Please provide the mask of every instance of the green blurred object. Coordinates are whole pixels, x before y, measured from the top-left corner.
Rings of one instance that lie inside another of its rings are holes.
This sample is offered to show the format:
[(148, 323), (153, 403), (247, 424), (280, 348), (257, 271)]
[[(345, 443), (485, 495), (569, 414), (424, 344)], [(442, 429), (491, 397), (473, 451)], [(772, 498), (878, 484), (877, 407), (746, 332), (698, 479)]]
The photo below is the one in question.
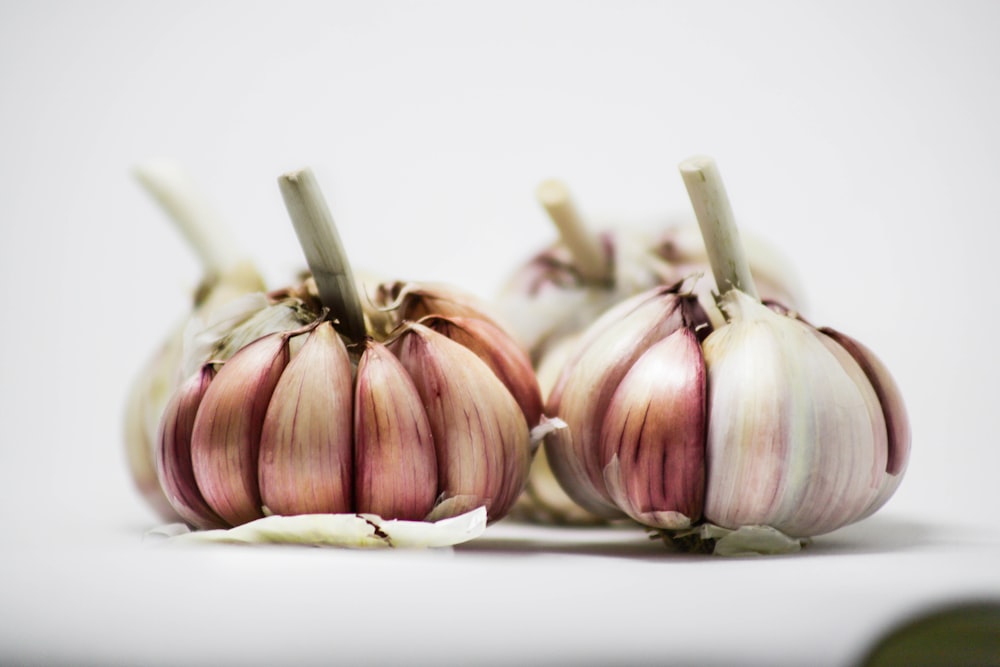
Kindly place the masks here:
[(994, 601), (988, 602), (978, 601), (954, 604), (923, 613), (893, 628), (884, 636), (880, 638), (861, 663), (859, 667), (887, 667), (891, 666), (922, 667), (981, 667), (1000, 666), (1000, 602)]

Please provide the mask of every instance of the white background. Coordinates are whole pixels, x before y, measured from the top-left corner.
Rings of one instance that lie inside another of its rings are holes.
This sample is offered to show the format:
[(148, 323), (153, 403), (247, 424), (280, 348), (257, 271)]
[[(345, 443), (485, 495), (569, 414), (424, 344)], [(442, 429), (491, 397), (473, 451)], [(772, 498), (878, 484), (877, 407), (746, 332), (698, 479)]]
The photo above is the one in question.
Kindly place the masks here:
[[(6, 2), (0, 8), (0, 268), (6, 304), (0, 349), (0, 661), (45, 664), (312, 664), (332, 660), (437, 664), (529, 663), (848, 664), (888, 625), (930, 604), (1000, 594), (996, 411), (996, 229), (1000, 216), (1000, 6), (990, 2), (560, 2), (432, 3), (172, 2)], [(877, 351), (898, 379), (910, 410), (914, 437), (910, 470), (895, 498), (875, 518), (825, 537), (797, 557), (735, 561), (669, 556), (641, 535), (542, 531), (499, 524), (482, 541), (452, 552), (375, 554), (301, 549), (163, 551), (141, 541), (157, 520), (132, 490), (122, 455), (122, 407), (128, 384), (171, 324), (184, 314), (199, 266), (181, 238), (129, 173), (136, 162), (171, 157), (188, 166), (276, 287), (302, 263), (275, 181), (279, 173), (309, 165), (318, 175), (355, 265), (403, 278), (448, 280), (491, 298), (517, 263), (555, 237), (532, 193), (550, 175), (566, 180), (587, 215), (626, 221), (688, 210), (676, 163), (697, 152), (717, 158), (740, 223), (776, 243), (799, 267), (811, 320), (847, 331)]]

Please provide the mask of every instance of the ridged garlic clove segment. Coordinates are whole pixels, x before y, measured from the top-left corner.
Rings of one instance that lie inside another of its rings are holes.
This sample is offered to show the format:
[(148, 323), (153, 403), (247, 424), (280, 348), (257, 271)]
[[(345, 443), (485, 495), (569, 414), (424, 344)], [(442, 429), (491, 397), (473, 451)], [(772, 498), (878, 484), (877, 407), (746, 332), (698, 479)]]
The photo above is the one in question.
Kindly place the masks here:
[(335, 513), (352, 511), (352, 425), (353, 383), (351, 362), (345, 345), (328, 321), (318, 325), (307, 334), (301, 348), (284, 369), (270, 398), (261, 428), (258, 477), (261, 500), (269, 514)]
[(595, 322), (582, 337), (579, 346), (554, 388), (548, 402), (547, 414), (559, 415), (569, 426), (550, 435), (544, 440), (548, 460), (554, 474), (569, 496), (586, 510), (607, 518), (622, 517), (622, 511), (613, 500), (605, 484), (604, 469), (608, 462), (602, 459), (601, 430), (613, 396), (625, 376), (643, 353), (655, 343), (683, 327), (702, 332), (707, 325), (707, 317), (695, 298), (679, 293), (680, 285), (653, 289), (618, 304)]
[(288, 336), (279, 333), (266, 336), (241, 349), (223, 365), (206, 392), (197, 414), (192, 435), (192, 457), (196, 480), (208, 504), (224, 519), (232, 525), (237, 525), (263, 516), (258, 481), (258, 460), (261, 431), (271, 396), (289, 359)]
[(197, 485), (194, 473), (191, 455), (191, 444), (195, 418), (203, 398), (215, 374), (213, 364), (206, 364), (179, 387), (169, 400), (162, 416), (155, 451), (156, 471), (160, 486), (171, 506), (183, 520), (198, 528), (207, 529), (225, 526), (224, 522), (206, 502)]
[(688, 528), (702, 517), (705, 490), (706, 372), (698, 339), (690, 328), (681, 328), (649, 347), (632, 366), (618, 385), (611, 399), (600, 432), (604, 476), (611, 499), (632, 518), (648, 526), (672, 529)]
[(543, 411), (543, 402), (537, 377), (530, 364), (528, 357), (513, 339), (493, 323), (479, 318), (458, 316), (445, 317), (435, 315), (423, 318), (420, 322), (470, 350), (486, 363), (508, 389), (521, 407), (528, 424), (533, 427), (540, 422)]
[(435, 509), (435, 518), (458, 515), (484, 504), (492, 519), (504, 516), (522, 491), (531, 460), (531, 449), (529, 428), (521, 408), (502, 382), (474, 352), (421, 324), (413, 322), (389, 345), (413, 380), (427, 413), (437, 453), (439, 484), (442, 501)]
[(400, 361), (381, 343), (368, 341), (358, 364), (354, 406), (354, 419), (356, 467), (356, 511), (407, 520), (421, 520), (431, 512), (438, 495), (438, 463), (431, 426), (415, 384)]
[(911, 440), (911, 433), (908, 415), (900, 390), (889, 370), (871, 349), (847, 335), (827, 327), (822, 327), (818, 331), (832, 339), (851, 355), (862, 369), (873, 388), (881, 406), (887, 427), (888, 449), (886, 468), (882, 477), (879, 493), (864, 512), (862, 518), (871, 514), (884, 505), (899, 486), (908, 463)]
[(843, 348), (800, 320), (776, 313), (735, 288), (721, 297), (721, 305), (731, 322), (708, 336), (703, 347), (708, 374), (709, 418), (706, 446), (708, 473), (705, 506), (705, 519), (729, 529), (747, 525), (767, 525), (796, 538), (826, 533), (861, 518), (879, 494), (888, 456), (887, 430), (879, 400), (860, 365)]

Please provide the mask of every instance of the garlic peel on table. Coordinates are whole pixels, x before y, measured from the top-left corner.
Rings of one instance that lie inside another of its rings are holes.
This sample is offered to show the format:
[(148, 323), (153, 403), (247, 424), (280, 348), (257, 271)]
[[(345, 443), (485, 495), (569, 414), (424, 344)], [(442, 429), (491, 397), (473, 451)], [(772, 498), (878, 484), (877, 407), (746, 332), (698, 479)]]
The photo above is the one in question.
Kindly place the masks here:
[(216, 543), (245, 544), (296, 544), (319, 547), (342, 547), (368, 549), (395, 548), (439, 548), (457, 545), (479, 537), (486, 530), (487, 514), (483, 506), (462, 514), (432, 522), (422, 521), (386, 520), (376, 514), (306, 514), (290, 516), (268, 516), (233, 528), (193, 531), (183, 524), (175, 524), (155, 529), (147, 533), (147, 539), (154, 541), (165, 541), (173, 545)]

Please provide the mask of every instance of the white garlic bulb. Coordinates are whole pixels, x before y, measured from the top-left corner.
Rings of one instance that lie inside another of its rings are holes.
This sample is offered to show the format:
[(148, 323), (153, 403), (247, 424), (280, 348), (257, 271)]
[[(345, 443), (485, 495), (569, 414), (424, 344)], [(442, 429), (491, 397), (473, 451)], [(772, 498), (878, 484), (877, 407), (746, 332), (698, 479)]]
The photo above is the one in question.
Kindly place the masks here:
[(826, 533), (870, 515), (887, 501), (899, 484), (909, 455), (910, 435), (907, 415), (898, 387), (882, 363), (862, 344), (836, 331), (815, 328), (784, 307), (763, 305), (759, 300), (714, 163), (704, 158), (684, 162), (682, 169), (703, 233), (717, 284), (724, 287), (718, 302), (727, 322), (711, 330), (694, 297), (660, 287), (615, 306), (588, 328), (548, 399), (547, 413), (567, 421), (568, 428), (547, 436), (545, 447), (552, 470), (568, 495), (587, 510), (605, 517), (625, 516), (682, 542), (705, 526), (712, 541), (723, 528), (728, 552), (738, 551), (740, 535), (755, 546), (763, 542), (784, 549), (798, 548), (798, 539)]

